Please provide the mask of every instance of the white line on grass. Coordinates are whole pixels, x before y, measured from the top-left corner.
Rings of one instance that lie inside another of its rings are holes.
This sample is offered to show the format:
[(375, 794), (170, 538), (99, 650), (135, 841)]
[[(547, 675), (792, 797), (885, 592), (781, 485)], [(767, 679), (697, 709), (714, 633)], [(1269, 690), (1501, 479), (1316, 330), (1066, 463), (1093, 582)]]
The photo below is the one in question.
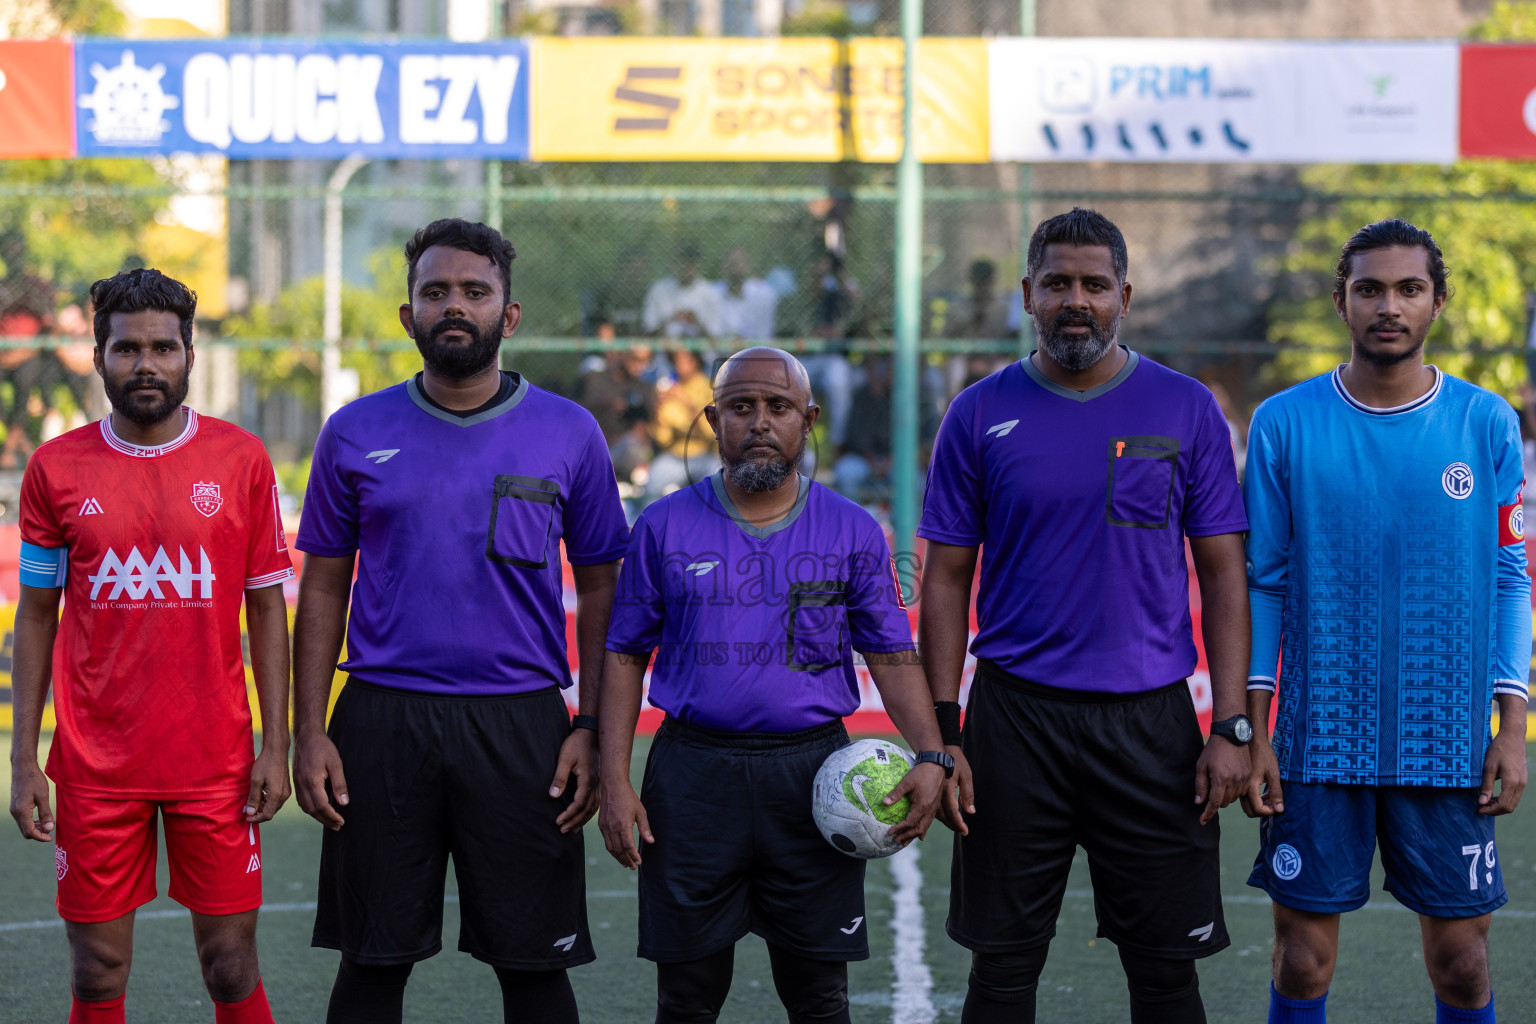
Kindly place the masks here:
[(895, 975), (892, 988), (892, 1024), (933, 1024), (936, 1014), (932, 1000), (933, 978), (925, 957), (926, 936), (921, 898), (922, 876), (919, 866), (919, 849), (913, 843), (891, 857), (891, 868), (896, 884), (892, 895), (894, 943), (892, 958)]

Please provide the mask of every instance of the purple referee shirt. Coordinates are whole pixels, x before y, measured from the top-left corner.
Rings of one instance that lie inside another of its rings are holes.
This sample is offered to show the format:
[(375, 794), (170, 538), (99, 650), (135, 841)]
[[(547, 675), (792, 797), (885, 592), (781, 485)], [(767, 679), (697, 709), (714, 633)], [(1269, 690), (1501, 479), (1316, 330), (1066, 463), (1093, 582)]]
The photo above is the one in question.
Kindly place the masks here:
[(813, 727), (854, 712), (859, 702), (852, 652), (892, 652), (914, 649), (909, 618), (900, 601), (889, 547), (882, 528), (864, 508), (802, 476), (798, 501), (785, 520), (759, 529), (744, 520), (729, 498), (719, 473), (651, 504), (637, 522), (622, 570), (607, 641), (608, 649), (631, 654), (657, 651), (648, 700), (685, 722), (717, 730), (784, 733)]
[(1227, 425), (1211, 392), (1198, 382), (1130, 351), (1126, 364), (1109, 382), (1082, 393), (1051, 382), (1026, 358), (969, 387), (954, 400), (943, 419), (931, 460), (919, 536), (945, 544), (982, 547), (974, 655), (1032, 682), (1074, 690), (1137, 693), (1187, 678), (1197, 665), (1189, 612), (1185, 537), (1241, 532), (1248, 529)]
[(358, 399), (332, 415), (318, 437), (296, 547), (319, 556), (358, 555), (342, 670), (370, 683), (414, 691), (468, 695), (505, 695), (570, 684), (559, 546), (563, 540), (572, 565), (600, 564), (621, 558), (629, 536), (606, 444), (592, 416), (577, 405), (519, 379), (508, 398), (465, 419), (430, 404), (413, 380)]

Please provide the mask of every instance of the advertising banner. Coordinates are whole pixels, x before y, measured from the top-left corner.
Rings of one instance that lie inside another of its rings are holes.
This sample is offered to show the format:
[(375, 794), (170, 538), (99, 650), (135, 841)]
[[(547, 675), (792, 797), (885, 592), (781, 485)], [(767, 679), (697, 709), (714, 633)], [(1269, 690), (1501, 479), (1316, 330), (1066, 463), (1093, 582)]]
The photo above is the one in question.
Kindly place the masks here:
[(1536, 46), (1508, 45), (1467, 45), (1462, 47), (1460, 106), (1460, 151), (1463, 156), (1477, 158), (1536, 159)]
[(993, 159), (1003, 161), (1452, 163), (1457, 157), (1458, 46), (1453, 42), (1389, 43), (1057, 38), (993, 40), (990, 62), (990, 127)]
[(74, 156), (72, 44), (57, 40), (0, 41), (0, 159)]
[(528, 46), (514, 39), (481, 44), (428, 41), (390, 44), (267, 38), (203, 40), (142, 40), (86, 39), (77, 43), (74, 80), (78, 152), (82, 156), (128, 156), (176, 152), (220, 153), (236, 158), (336, 158), (352, 153), (378, 158), (425, 159), (454, 157), (524, 159), (528, 156)]
[[(881, 39), (671, 39), (538, 39), (533, 53), (533, 158), (557, 161), (664, 160), (894, 161), (900, 157), (903, 83), (901, 41)], [(920, 46), (918, 89), (918, 142), (921, 159), (931, 162), (984, 162), (988, 159), (985, 40), (925, 39)]]

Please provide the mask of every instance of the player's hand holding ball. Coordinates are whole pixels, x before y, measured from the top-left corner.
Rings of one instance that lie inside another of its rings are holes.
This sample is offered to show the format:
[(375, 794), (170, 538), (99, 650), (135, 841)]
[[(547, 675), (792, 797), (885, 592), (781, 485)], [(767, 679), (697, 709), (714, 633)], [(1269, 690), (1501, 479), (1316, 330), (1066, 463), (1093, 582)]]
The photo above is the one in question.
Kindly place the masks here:
[(924, 838), (943, 797), (945, 772), (938, 764), (913, 765), (912, 758), (898, 746), (885, 740), (863, 739), (839, 749), (825, 760), (814, 781), (812, 812), (819, 830), (837, 850), (863, 860), (891, 856), (914, 839)]

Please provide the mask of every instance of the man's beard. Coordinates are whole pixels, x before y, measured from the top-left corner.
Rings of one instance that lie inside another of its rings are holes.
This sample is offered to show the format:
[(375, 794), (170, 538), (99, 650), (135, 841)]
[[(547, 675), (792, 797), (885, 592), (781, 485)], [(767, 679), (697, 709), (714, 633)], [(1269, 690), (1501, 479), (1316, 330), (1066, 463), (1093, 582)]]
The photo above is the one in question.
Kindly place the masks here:
[[(1115, 342), (1115, 325), (1106, 326), (1091, 315), (1076, 313), (1061, 313), (1048, 325), (1036, 320), (1037, 332), (1040, 346), (1059, 365), (1068, 371), (1081, 372), (1093, 366), (1104, 357)], [(1062, 334), (1062, 329), (1069, 325), (1086, 325), (1089, 329), (1089, 334), (1080, 338), (1070, 338)]]
[(722, 448), (720, 455), (726, 467), (725, 471), (733, 484), (749, 493), (761, 493), (775, 490), (797, 471), (803, 462), (805, 447), (803, 443), (792, 459), (779, 452), (765, 461), (745, 458), (746, 450), (739, 461), (728, 460)]
[[(466, 319), (456, 318), (444, 318), (433, 325), (425, 336), (417, 336), (416, 344), (426, 366), (436, 374), (449, 379), (462, 380), (472, 377), (496, 364), (501, 342), (499, 325), (483, 326)], [(448, 330), (461, 330), (469, 336), (469, 343), (440, 343), (438, 339)]]
[(130, 389), (145, 382), (131, 378), (121, 384), (115, 383), (109, 378), (104, 378), (104, 388), (113, 410), (129, 421), (141, 427), (149, 427), (164, 421), (177, 412), (187, 397), (189, 386), (189, 374), (184, 371), (180, 379), (168, 382), (156, 380), (150, 382), (160, 393), (157, 400), (148, 403), (144, 398), (130, 393)]
[(1424, 341), (1421, 337), (1409, 348), (1399, 351), (1389, 351), (1373, 350), (1357, 342), (1352, 342), (1353, 353), (1365, 361), (1380, 367), (1392, 366), (1413, 358), (1422, 351)]

